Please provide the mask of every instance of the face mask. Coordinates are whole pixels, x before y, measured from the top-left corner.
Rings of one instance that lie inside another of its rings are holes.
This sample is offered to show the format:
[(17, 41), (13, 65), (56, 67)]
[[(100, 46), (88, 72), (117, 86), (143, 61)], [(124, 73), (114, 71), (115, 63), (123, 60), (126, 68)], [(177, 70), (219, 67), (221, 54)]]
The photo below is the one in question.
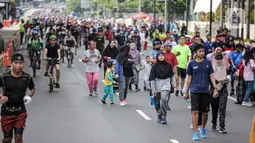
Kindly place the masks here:
[(156, 51), (160, 51), (160, 48), (156, 48), (155, 47)]

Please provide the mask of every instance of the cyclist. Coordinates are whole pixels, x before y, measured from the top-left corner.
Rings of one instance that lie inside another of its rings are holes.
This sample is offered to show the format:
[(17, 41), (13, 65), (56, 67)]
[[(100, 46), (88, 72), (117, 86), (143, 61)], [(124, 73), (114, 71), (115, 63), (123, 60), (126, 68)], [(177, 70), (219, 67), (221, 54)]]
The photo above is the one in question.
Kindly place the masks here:
[(35, 31), (32, 31), (32, 36), (30, 39), (29, 37), (28, 46), (30, 61), (30, 68), (32, 65), (32, 63), (34, 52), (36, 52), (36, 55), (38, 59), (38, 65), (37, 69), (40, 69), (41, 60), (40, 59), (41, 55), (40, 57), (40, 52), (38, 53), (37, 51), (41, 51), (41, 49), (43, 46), (43, 39), (42, 41), (41, 37), (38, 36), (38, 34), (37, 30), (33, 30)]
[[(59, 61), (61, 56), (60, 55), (60, 47), (57, 43), (57, 39), (55, 35), (53, 35), (49, 37), (50, 42), (51, 43), (47, 45), (44, 50), (44, 58), (47, 59), (47, 58), (58, 59), (54, 62), (56, 62), (55, 66), (56, 70), (56, 79), (57, 81), (55, 85), (56, 85), (56, 88), (60, 88), (59, 82), (60, 76), (60, 65)], [(49, 64), (50, 63), (46, 63), (46, 71), (44, 75), (44, 76), (48, 76)]]

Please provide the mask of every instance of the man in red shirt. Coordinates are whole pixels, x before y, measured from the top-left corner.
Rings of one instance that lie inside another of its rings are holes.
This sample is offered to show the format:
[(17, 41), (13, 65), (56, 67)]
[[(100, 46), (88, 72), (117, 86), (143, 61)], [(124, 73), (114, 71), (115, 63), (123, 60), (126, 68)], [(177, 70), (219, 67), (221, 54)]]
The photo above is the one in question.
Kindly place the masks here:
[(109, 44), (110, 40), (112, 40), (113, 38), (113, 33), (111, 29), (109, 28), (111, 27), (107, 27), (107, 29), (104, 33), (105, 36), (107, 41), (108, 41)]
[(165, 58), (166, 62), (170, 64), (171, 65), (173, 69), (175, 74), (175, 78), (178, 79), (177, 72), (177, 66), (178, 64), (175, 54), (174, 54), (171, 52), (172, 48), (172, 43), (168, 42), (167, 42), (164, 44), (165, 48)]
[(166, 32), (166, 36), (163, 40), (163, 44), (164, 43), (169, 39), (170, 33), (169, 31)]

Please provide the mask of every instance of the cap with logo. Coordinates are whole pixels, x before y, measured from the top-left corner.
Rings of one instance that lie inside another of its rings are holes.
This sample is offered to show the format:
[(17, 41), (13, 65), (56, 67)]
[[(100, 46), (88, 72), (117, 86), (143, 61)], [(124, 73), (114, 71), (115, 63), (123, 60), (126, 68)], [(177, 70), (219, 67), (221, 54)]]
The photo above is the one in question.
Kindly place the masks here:
[(24, 58), (21, 54), (17, 53), (15, 54), (13, 54), (11, 58), (11, 62), (17, 61), (21, 61), (24, 62)]

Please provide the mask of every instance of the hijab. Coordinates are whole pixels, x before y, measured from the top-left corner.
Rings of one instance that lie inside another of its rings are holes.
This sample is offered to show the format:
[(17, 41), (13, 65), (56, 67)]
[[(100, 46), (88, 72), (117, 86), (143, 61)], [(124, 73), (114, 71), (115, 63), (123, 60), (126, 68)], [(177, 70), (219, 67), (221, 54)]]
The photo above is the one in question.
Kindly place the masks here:
[[(223, 62), (221, 65), (216, 65), (218, 64), (213, 65), (214, 71), (214, 76), (216, 80), (221, 80), (225, 78), (226, 78), (227, 74), (227, 69), (224, 63), (223, 55), (221, 55), (218, 54), (214, 56), (217, 57), (217, 56), (222, 58)], [(221, 84), (217, 84), (217, 87), (219, 91), (221, 89), (223, 85)]]
[(165, 79), (170, 78), (174, 75), (173, 70), (170, 64), (169, 64), (164, 60), (165, 61), (161, 61), (157, 58), (159, 58), (159, 55), (164, 55), (164, 53), (160, 51), (161, 52), (158, 52), (156, 57), (157, 61), (152, 67), (151, 70), (149, 80), (151, 81), (157, 79)]
[(133, 60), (135, 60), (136, 63), (140, 62), (139, 61), (139, 51), (137, 50), (137, 46), (135, 45), (136, 46), (132, 49), (131, 47), (129, 53), (131, 56)]
[(103, 53), (103, 56), (111, 57), (112, 59), (116, 59), (117, 55), (118, 57), (119, 51), (117, 48), (118, 47), (114, 47), (112, 48), (111, 49), (110, 44), (108, 44)]
[(125, 45), (120, 48), (119, 55), (117, 57), (117, 61), (121, 64), (123, 64), (124, 60), (128, 58), (129, 53), (130, 49), (130, 46), (129, 45)]

